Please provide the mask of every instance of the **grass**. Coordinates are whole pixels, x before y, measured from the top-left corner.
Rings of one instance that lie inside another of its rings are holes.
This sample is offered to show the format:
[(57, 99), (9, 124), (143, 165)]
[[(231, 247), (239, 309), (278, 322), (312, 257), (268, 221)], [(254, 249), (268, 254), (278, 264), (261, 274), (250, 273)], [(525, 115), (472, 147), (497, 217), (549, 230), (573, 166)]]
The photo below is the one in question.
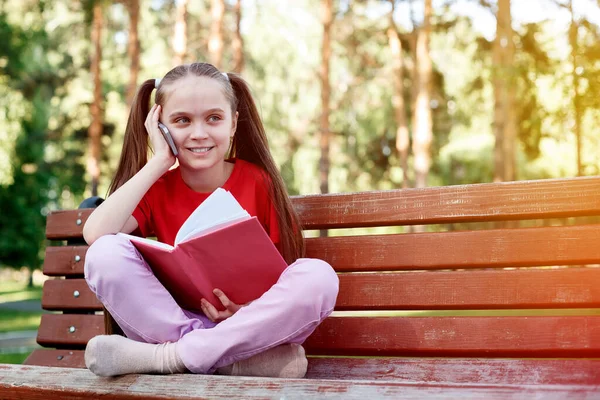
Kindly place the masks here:
[(39, 326), (42, 313), (40, 312), (30, 312), (5, 309), (0, 309), (0, 333), (3, 333), (13, 331), (36, 330)]
[(28, 352), (24, 353), (2, 354), (0, 354), (0, 364), (22, 364), (23, 362), (27, 357), (27, 356), (31, 353)]
[[(35, 312), (17, 310), (9, 308), (0, 308), (0, 333), (4, 333), (14, 331), (37, 330), (41, 319), (42, 311), (33, 311)], [(42, 295), (42, 286), (36, 286), (32, 288), (28, 288), (26, 283), (8, 280), (5, 280), (0, 283), (0, 304), (26, 300), (40, 300)], [(0, 363), (11, 364), (21, 364), (27, 357), (31, 351), (16, 353), (0, 353)]]
[[(39, 325), (41, 316), (41, 312), (34, 312), (15, 310), (8, 308), (0, 308), (0, 333), (13, 331), (32, 330), (36, 330)], [(37, 300), (41, 299), (42, 293), (42, 289), (39, 285), (28, 289), (27, 285), (21, 282), (9, 281), (0, 282), (0, 304), (4, 303), (27, 300)]]
[(0, 294), (0, 304), (3, 303), (20, 301), (29, 300), (40, 300), (42, 295), (41, 288), (34, 288), (20, 291), (10, 292)]
[(12, 302), (16, 301), (29, 300), (37, 300), (41, 299), (42, 293), (42, 286), (36, 286), (29, 288), (25, 284), (17, 282), (9, 282), (0, 282), (0, 303)]

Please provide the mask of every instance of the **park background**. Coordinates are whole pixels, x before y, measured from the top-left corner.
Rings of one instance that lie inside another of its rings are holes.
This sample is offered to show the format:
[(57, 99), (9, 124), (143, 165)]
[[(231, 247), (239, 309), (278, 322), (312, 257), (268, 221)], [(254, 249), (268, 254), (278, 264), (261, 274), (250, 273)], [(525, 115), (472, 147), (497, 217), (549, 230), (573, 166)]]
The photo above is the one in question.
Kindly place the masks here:
[(83, 0), (0, 0), (0, 362), (21, 362), (35, 346), (35, 332), (42, 312), (39, 303), (44, 276), (40, 273), (46, 242), (44, 236), (46, 215), (53, 210), (75, 208), (87, 196), (105, 196), (119, 157), (129, 108), (137, 86), (146, 79), (163, 77), (176, 64), (197, 61), (211, 62), (223, 71), (240, 73), (250, 83), (266, 127), (272, 150), (291, 195), (389, 189), (593, 175), (600, 174), (598, 122), (600, 118), (600, 0), (273, 0)]

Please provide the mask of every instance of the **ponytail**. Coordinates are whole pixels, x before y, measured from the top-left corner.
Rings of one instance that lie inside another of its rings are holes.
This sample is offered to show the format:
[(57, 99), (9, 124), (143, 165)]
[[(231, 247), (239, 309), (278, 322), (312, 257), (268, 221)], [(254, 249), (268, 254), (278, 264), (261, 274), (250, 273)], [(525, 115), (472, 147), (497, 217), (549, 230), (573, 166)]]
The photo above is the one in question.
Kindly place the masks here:
[(229, 73), (228, 78), (237, 100), (236, 108), (238, 113), (237, 132), (234, 136), (232, 144), (231, 156), (250, 162), (258, 166), (268, 174), (269, 192), (277, 214), (280, 236), (280, 249), (285, 260), (289, 264), (304, 256), (304, 241), (299, 219), (292, 205), (283, 180), (269, 150), (268, 140), (261, 119), (249, 88), (245, 81), (236, 74)]
[(130, 114), (128, 119), (124, 137), (123, 147), (117, 169), (114, 177), (109, 187), (109, 195), (113, 193), (137, 173), (141, 170), (148, 160), (149, 138), (144, 123), (150, 108), (149, 104), (151, 95), (155, 87), (155, 79), (148, 79), (140, 87), (133, 100)]

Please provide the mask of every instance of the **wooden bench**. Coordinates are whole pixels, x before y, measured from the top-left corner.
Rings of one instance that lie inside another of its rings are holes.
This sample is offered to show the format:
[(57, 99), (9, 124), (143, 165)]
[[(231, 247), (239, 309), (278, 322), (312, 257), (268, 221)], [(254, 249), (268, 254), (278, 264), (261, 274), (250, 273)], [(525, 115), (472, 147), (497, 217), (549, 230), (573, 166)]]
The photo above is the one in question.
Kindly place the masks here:
[[(600, 295), (600, 177), (575, 178), (294, 197), (293, 201), (306, 230), (330, 229), (331, 236), (307, 238), (307, 256), (325, 259), (339, 272), (340, 290), (335, 315), (327, 319), (304, 344), (310, 356), (307, 379), (294, 380), (185, 375), (166, 376), (134, 375), (110, 379), (97, 377), (84, 369), (83, 350), (89, 338), (105, 332), (101, 306), (82, 278), (86, 246), (80, 243), (82, 227), (91, 209), (52, 212), (48, 217), (46, 237), (70, 243), (47, 248), (43, 273), (56, 278), (44, 282), (42, 308), (58, 312), (42, 316), (37, 342), (48, 349), (35, 350), (22, 366), (0, 365), (0, 394), (12, 398), (34, 394), (46, 398), (80, 398), (105, 394), (108, 398), (215, 397), (301, 397), (310, 396), (356, 398), (419, 396), (430, 398), (483, 397), (521, 397), (576, 398), (599, 395), (600, 373)], [(433, 225), (424, 233), (393, 233), (414, 225)], [(382, 234), (361, 228), (390, 227)], [(338, 235), (340, 228), (360, 228), (353, 231)]]

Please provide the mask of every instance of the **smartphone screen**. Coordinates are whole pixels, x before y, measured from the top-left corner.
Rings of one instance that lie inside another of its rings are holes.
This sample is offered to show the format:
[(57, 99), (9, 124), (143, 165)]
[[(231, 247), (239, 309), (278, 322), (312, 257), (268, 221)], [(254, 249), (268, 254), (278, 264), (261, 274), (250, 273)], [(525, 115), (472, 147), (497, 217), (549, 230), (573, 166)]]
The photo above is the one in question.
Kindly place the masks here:
[(178, 152), (175, 145), (171, 135), (168, 129), (165, 125), (158, 121), (158, 125), (163, 135), (163, 136), (168, 144), (174, 156), (178, 156)]

